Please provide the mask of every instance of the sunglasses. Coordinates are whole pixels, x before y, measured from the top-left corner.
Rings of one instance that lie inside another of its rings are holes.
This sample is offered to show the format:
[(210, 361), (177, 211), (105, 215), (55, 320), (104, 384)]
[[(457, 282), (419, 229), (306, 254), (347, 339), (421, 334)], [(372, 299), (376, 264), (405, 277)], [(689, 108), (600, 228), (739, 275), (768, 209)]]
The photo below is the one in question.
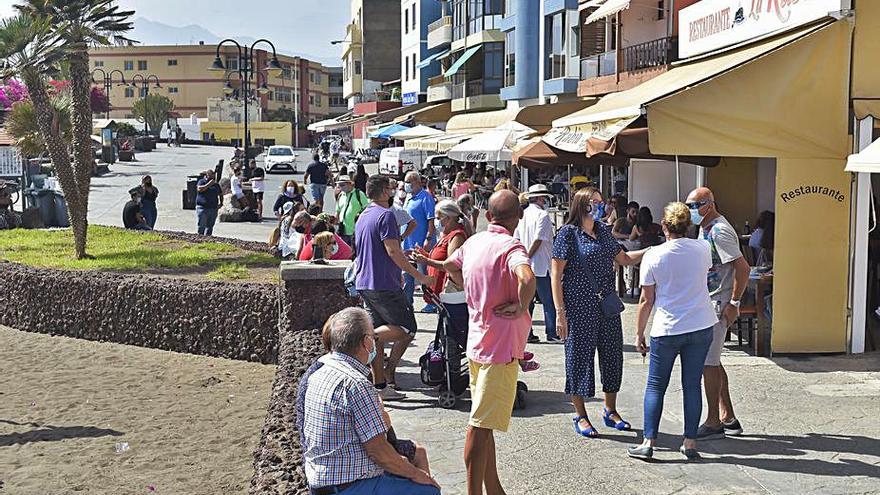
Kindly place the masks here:
[(698, 209), (712, 202), (708, 200), (704, 200), (702, 201), (698, 201), (686, 203), (685, 204), (690, 210)]

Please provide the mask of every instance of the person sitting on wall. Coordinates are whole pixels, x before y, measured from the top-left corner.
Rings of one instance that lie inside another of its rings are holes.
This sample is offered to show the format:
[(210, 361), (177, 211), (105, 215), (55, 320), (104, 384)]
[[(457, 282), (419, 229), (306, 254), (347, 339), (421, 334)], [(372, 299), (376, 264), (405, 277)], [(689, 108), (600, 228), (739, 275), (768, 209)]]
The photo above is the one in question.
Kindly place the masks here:
[(340, 236), (335, 231), (324, 219), (318, 219), (311, 227), (309, 235), (307, 235), (299, 255), (300, 261), (307, 261), (314, 258), (314, 251), (316, 247), (320, 247), (323, 251), (323, 259), (334, 260), (350, 260), (353, 255), (353, 251), (349, 244)]
[(129, 190), (131, 198), (124, 206), (122, 215), (124, 227), (131, 230), (137, 230), (148, 231), (152, 230), (141, 212), (141, 203), (144, 191), (140, 185)]
[(244, 193), (242, 186), (243, 177), (242, 174), (242, 168), (239, 166), (233, 169), (233, 175), (230, 180), (230, 185), (232, 196), (232, 206), (237, 209), (243, 210), (249, 206), (247, 198)]

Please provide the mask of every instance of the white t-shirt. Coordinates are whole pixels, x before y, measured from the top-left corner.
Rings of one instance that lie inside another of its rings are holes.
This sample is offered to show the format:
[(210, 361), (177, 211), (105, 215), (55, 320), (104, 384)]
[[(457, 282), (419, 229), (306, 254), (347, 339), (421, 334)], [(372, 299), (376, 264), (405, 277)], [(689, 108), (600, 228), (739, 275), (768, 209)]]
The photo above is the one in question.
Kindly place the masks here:
[(682, 334), (702, 330), (713, 326), (718, 321), (705, 281), (712, 264), (710, 245), (705, 241), (686, 238), (669, 240), (662, 245), (651, 248), (645, 255), (640, 266), (640, 285), (645, 286), (655, 286), (655, 310), (650, 336), (657, 337)]
[(241, 198), (244, 194), (242, 188), (241, 179), (237, 176), (233, 175), (230, 179), (231, 194), (237, 198)]
[(536, 205), (532, 204), (527, 207), (513, 235), (523, 244), (528, 252), (535, 240), (542, 240), (541, 245), (530, 260), (530, 264), (536, 277), (545, 277), (549, 275), (552, 254), (553, 236), (553, 226), (552, 221), (547, 213)]

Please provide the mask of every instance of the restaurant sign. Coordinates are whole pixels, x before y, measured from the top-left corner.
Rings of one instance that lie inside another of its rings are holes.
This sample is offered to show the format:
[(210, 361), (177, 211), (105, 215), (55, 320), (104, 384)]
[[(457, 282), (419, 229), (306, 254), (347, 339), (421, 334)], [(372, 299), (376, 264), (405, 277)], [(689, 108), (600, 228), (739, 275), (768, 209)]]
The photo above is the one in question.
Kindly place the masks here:
[(807, 195), (826, 196), (840, 203), (844, 202), (846, 198), (843, 192), (839, 190), (830, 187), (818, 185), (803, 185), (798, 187), (781, 193), (779, 198), (785, 203)]
[(608, 142), (639, 117), (635, 116), (574, 125), (553, 128), (543, 137), (543, 141), (555, 148), (565, 151), (579, 153), (586, 153), (589, 139), (593, 138)]
[(679, 58), (683, 59), (793, 28), (827, 17), (831, 13), (849, 8), (850, 0), (703, 0), (681, 10), (679, 14)]

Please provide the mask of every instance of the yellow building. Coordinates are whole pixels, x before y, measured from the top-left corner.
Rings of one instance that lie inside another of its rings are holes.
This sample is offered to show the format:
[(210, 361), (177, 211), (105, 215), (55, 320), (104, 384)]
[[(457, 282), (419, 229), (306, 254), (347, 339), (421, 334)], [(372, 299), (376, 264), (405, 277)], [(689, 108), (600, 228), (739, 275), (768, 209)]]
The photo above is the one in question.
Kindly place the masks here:
[[(131, 118), (133, 106), (143, 91), (141, 76), (156, 75), (162, 86), (157, 88), (153, 78), (149, 78), (149, 92), (166, 95), (174, 101), (176, 111), (183, 116), (195, 114), (203, 118), (207, 116), (207, 99), (213, 97), (225, 97), (224, 90), (227, 80), (236, 88), (239, 84), (237, 73), (209, 71), (217, 51), (217, 45), (139, 46), (130, 47), (103, 47), (90, 49), (90, 58), (96, 85), (102, 88), (105, 74), (112, 74), (113, 85), (109, 96), (112, 107), (110, 118)], [(265, 81), (271, 91), (259, 98), (265, 120), (269, 111), (285, 108), (293, 109), (295, 102), (299, 103), (299, 118), (302, 129), (309, 123), (340, 115), (346, 111), (346, 106), (341, 97), (341, 69), (329, 67), (303, 58), (277, 54), (284, 71), (276, 77), (269, 76)], [(235, 46), (225, 45), (219, 50), (228, 70), (236, 70), (238, 66), (238, 51)], [(271, 52), (258, 48), (255, 53), (257, 67), (265, 67), (271, 59)], [(128, 85), (121, 84), (120, 72)], [(264, 83), (263, 76), (258, 76), (258, 84)], [(331, 87), (331, 80), (340, 87)], [(138, 87), (130, 86), (134, 79)]]
[[(293, 125), (289, 122), (251, 122), (248, 126), (248, 131), (254, 144), (267, 146), (276, 145), (293, 146)], [(241, 137), (244, 133), (244, 122), (215, 122), (207, 121), (201, 123), (200, 128), (203, 139), (213, 137), (215, 141), (220, 142), (240, 144)]]

